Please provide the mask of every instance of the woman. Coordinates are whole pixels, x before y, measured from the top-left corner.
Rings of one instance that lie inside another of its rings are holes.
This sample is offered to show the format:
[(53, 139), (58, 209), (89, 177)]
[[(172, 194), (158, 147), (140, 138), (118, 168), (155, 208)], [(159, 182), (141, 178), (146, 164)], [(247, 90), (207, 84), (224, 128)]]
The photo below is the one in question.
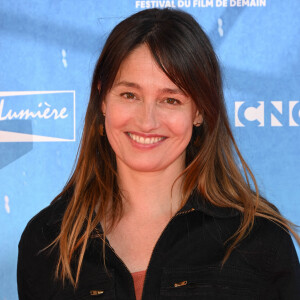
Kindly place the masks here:
[[(290, 222), (280, 215), (276, 208), (260, 196), (253, 176), (238, 150), (230, 129), (224, 104), (220, 72), (216, 56), (206, 35), (191, 16), (181, 11), (151, 9), (137, 13), (118, 24), (109, 36), (95, 68), (80, 150), (75, 171), (63, 190), (52, 203), (29, 222), (19, 243), (18, 286), (20, 299), (143, 299), (299, 299), (300, 293), (299, 264), (289, 231), (300, 241)], [(237, 156), (243, 168), (244, 178), (237, 166)], [(251, 179), (256, 191), (251, 191)]]

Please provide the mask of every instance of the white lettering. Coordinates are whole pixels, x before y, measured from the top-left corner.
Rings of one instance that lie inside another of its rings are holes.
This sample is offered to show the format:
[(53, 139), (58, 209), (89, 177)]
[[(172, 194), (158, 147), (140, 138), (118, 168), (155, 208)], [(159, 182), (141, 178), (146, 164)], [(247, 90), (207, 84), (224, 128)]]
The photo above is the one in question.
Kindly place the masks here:
[(184, 0), (186, 1), (181, 1), (183, 6), (181, 7), (190, 7), (191, 5), (191, 1), (189, 0)]
[(5, 205), (5, 209), (8, 214), (10, 213), (9, 198), (6, 194), (4, 197)]
[[(209, 0), (206, 2), (206, 6), (209, 7), (213, 7), (213, 0)], [(228, 0), (226, 0), (226, 1), (227, 1)]]
[[(271, 101), (272, 104), (281, 115), (283, 114), (283, 108), (282, 101)], [(271, 126), (274, 127), (279, 127), (283, 126), (281, 122), (277, 119), (273, 113), (271, 113)]]
[(166, 1), (166, 2), (164, 7), (168, 8), (166, 7), (171, 7), (171, 2), (170, 1)]
[[(30, 118), (33, 119), (37, 118), (42, 119), (48, 119), (52, 117), (53, 117), (54, 120), (60, 119), (64, 119), (68, 117), (67, 111), (66, 107), (63, 107), (59, 112), (58, 110), (54, 108), (52, 109), (50, 104), (46, 103), (48, 102), (43, 102), (46, 107), (45, 109), (41, 110), (34, 111), (30, 111), (30, 109), (22, 109), (19, 111), (14, 111), (10, 108), (7, 113), (4, 113), (4, 108), (5, 100), (1, 98), (0, 105), (0, 121), (16, 119), (24, 119), (26, 120)], [(43, 104), (39, 103), (38, 107), (41, 108)]]
[(254, 107), (250, 107), (245, 110), (245, 118), (249, 120), (249, 121), (253, 121), (255, 120), (259, 121), (260, 124), (257, 126), (264, 126), (264, 102), (260, 101), (257, 102), (261, 104), (256, 108)]
[[(213, 0), (194, 0), (193, 3), (193, 7), (213, 7)], [(223, 0), (219, 0), (221, 1)]]
[(222, 7), (223, 5), (223, 4), (222, 0), (216, 0), (216, 7)]
[(259, 101), (255, 103), (247, 103), (244, 101), (235, 101), (235, 127), (256, 126), (261, 127), (265, 126), (278, 127), (288, 126), (295, 127), (300, 127), (300, 101), (271, 101), (266, 103), (263, 101)]
[[(297, 126), (297, 128), (300, 124), (300, 102), (298, 101), (290, 101), (289, 106), (289, 126)], [(298, 109), (297, 111), (297, 107), (298, 105)], [(293, 115), (294, 113), (294, 117)], [(297, 122), (298, 120), (298, 124)]]
[[(266, 6), (266, 0), (191, 0), (177, 0), (177, 7), (181, 8), (186, 7), (200, 7), (204, 8), (207, 7), (214, 7), (214, 5), (217, 7), (229, 7), (227, 6), (236, 7), (243, 7), (248, 6), (246, 7), (257, 6)], [(176, 8), (175, 0), (150, 0), (148, 1), (135, 1), (135, 7), (143, 9), (148, 8), (167, 8), (169, 7)]]

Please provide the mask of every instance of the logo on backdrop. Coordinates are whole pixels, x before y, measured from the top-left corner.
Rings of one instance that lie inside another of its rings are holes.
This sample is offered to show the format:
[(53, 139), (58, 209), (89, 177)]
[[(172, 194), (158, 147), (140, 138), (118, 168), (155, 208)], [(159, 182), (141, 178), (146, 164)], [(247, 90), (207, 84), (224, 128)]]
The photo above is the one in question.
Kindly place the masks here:
[(75, 141), (75, 91), (17, 91), (13, 92), (0, 92), (0, 142), (58, 142)]
[(238, 127), (252, 126), (259, 127), (278, 127), (287, 126), (296, 127), (300, 126), (300, 101), (273, 101), (269, 102), (263, 101), (251, 102), (239, 101), (235, 101), (235, 126)]
[(135, 1), (135, 7), (143, 9), (150, 8), (176, 8), (176, 7), (180, 8), (187, 7), (185, 8), (192, 7), (196, 8), (223, 7), (266, 7), (267, 0), (150, 0), (148, 1)]

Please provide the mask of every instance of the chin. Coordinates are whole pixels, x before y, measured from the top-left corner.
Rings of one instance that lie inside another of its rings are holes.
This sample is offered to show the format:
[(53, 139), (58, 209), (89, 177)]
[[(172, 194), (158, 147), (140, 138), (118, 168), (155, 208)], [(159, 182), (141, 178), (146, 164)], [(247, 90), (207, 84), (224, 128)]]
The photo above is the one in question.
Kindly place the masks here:
[(167, 166), (161, 164), (150, 162), (146, 163), (144, 160), (140, 162), (136, 161), (131, 163), (127, 163), (127, 166), (131, 169), (135, 171), (142, 172), (151, 172), (160, 171), (167, 168)]
[(155, 167), (152, 165), (135, 165), (131, 166), (129, 165), (130, 168), (135, 171), (140, 172), (152, 172), (159, 171), (165, 168), (162, 167), (160, 169), (159, 167)]

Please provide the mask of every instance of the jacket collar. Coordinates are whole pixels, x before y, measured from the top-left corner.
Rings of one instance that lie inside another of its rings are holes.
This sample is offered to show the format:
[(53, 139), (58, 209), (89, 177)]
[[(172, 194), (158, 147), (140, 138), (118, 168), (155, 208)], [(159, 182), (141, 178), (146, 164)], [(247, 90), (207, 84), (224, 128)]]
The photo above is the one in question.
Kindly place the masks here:
[[(220, 207), (213, 205), (202, 196), (197, 191), (193, 191), (193, 192), (186, 203), (179, 211), (179, 213), (189, 211), (187, 210), (195, 209), (196, 211), (200, 211), (210, 216), (218, 218), (228, 218), (238, 216), (240, 212), (232, 208)], [(68, 203), (70, 198), (71, 197), (66, 197), (62, 196), (51, 203), (50, 207), (52, 207), (51, 214), (47, 223), (47, 225), (53, 225), (61, 222)]]
[(197, 211), (200, 211), (210, 216), (218, 218), (228, 218), (237, 216), (241, 213), (237, 210), (232, 208), (226, 207), (222, 207), (216, 206), (212, 204), (203, 197), (198, 191), (194, 190), (186, 203), (179, 212), (184, 212), (189, 210), (193, 208)]

